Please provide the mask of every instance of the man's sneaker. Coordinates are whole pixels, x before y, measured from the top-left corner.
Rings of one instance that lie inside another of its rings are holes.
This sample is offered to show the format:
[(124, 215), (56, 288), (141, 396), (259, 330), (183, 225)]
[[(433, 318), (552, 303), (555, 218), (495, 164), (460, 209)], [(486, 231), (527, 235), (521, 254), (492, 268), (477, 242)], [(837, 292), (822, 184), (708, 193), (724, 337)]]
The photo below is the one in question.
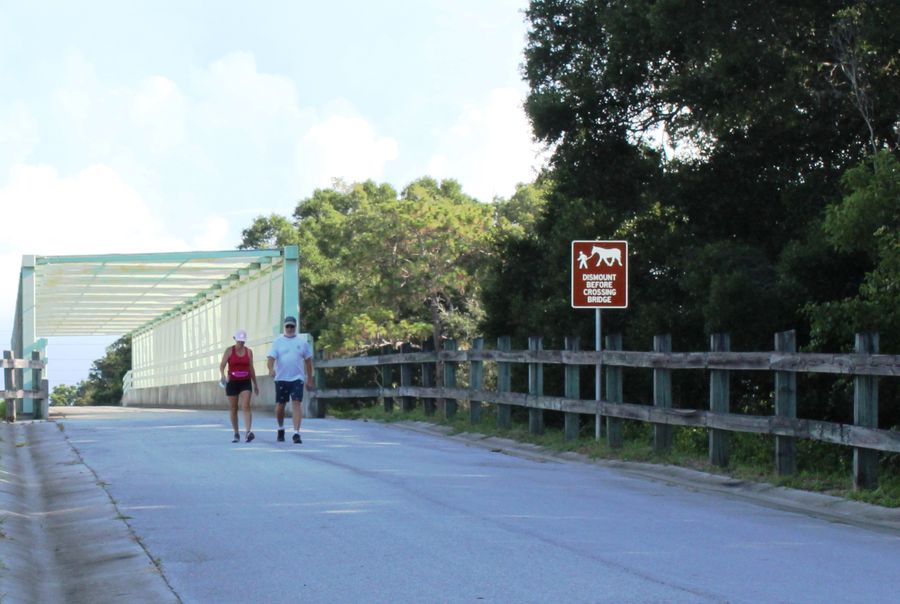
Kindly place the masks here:
[(236, 443), (240, 442), (240, 437), (239, 433), (235, 433), (233, 438), (232, 443)]
[(255, 436), (253, 432), (248, 432), (246, 438), (246, 442), (248, 443), (254, 440)]
[(277, 441), (280, 442), (284, 442), (285, 440), (285, 430), (280, 428), (277, 432)]
[(295, 433), (293, 436), (293, 443), (298, 444), (302, 443), (302, 441), (299, 433)]

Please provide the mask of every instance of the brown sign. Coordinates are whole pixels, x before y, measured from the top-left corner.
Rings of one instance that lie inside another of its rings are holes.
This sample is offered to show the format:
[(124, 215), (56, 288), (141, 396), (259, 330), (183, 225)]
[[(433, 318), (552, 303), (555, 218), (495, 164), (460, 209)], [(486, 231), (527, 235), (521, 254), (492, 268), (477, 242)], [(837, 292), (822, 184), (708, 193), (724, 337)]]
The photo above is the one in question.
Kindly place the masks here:
[(572, 276), (571, 299), (573, 308), (628, 308), (628, 276), (627, 267), (628, 245), (626, 241), (571, 241), (571, 272)]

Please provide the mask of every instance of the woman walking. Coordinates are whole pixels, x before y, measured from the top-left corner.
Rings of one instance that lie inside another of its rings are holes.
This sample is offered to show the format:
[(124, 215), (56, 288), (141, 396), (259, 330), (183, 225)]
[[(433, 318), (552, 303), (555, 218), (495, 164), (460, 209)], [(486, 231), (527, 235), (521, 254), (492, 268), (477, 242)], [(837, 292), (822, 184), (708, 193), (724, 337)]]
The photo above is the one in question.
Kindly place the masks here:
[[(239, 328), (234, 335), (235, 344), (227, 348), (224, 353), (220, 365), (221, 381), (225, 384), (226, 396), (230, 406), (230, 417), (234, 434), (233, 443), (241, 442), (238, 426), (238, 405), (239, 401), (243, 411), (246, 434), (246, 442), (252, 442), (255, 437), (252, 430), (251, 391), (258, 396), (259, 392), (253, 362), (252, 350), (245, 345), (247, 335), (245, 330)], [(228, 370), (226, 375), (226, 365)]]

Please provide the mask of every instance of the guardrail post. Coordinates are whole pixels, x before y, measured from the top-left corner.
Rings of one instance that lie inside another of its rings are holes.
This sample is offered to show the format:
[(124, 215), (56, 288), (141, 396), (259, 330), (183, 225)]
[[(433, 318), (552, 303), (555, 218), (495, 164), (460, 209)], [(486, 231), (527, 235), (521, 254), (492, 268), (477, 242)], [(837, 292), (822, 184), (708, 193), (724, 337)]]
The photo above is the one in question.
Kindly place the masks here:
[[(413, 365), (409, 363), (402, 363), (400, 366), (400, 383), (401, 387), (411, 387), (412, 383)], [(415, 398), (410, 396), (401, 396), (401, 411), (404, 413), (409, 413), (415, 410)], [(412, 346), (408, 341), (401, 344), (401, 354), (409, 354), (412, 350)]]
[[(435, 388), (435, 375), (436, 367), (434, 362), (426, 362), (421, 364), (422, 378), (422, 388)], [(428, 396), (423, 399), (423, 407), (426, 416), (430, 417), (435, 415), (436, 403), (433, 397)], [(430, 338), (423, 343), (423, 352), (435, 352), (435, 347), (433, 340)]]
[[(383, 391), (393, 388), (393, 366), (389, 364), (380, 364), (380, 369), (381, 387)], [(392, 413), (394, 400), (392, 395), (382, 393), (384, 410), (387, 413)], [(380, 355), (386, 355), (391, 354), (395, 351), (392, 345), (383, 345), (380, 350)]]
[[(47, 400), (34, 398), (33, 401), (33, 419), (47, 419), (47, 414), (44, 410)], [(33, 391), (39, 391), (42, 381), (42, 368), (32, 368), (32, 378), (31, 382)], [(32, 350), (31, 360), (33, 361), (40, 362), (40, 351), (36, 350)]]
[[(533, 396), (543, 396), (543, 367), (542, 363), (528, 363), (529, 394)], [(539, 435), (544, 433), (544, 409), (529, 407), (529, 432), (534, 435)], [(528, 341), (529, 351), (538, 351), (542, 350), (542, 337), (538, 336), (530, 336)]]
[[(9, 366), (4, 368), (4, 372), (5, 390), (13, 392), (16, 390), (15, 371), (13, 368), (13, 355), (12, 351), (4, 351), (4, 359), (8, 361)], [(12, 423), (16, 421), (16, 398), (5, 398), (6, 408), (6, 420)]]
[[(319, 418), (324, 418), (326, 414), (327, 404), (326, 399), (317, 396), (314, 396), (315, 408), (312, 412), (314, 417)], [(314, 366), (315, 384), (316, 391), (327, 389), (325, 370)], [(315, 353), (315, 360), (324, 360), (324, 350), (318, 349)]]
[[(796, 399), (797, 391), (796, 373), (785, 371), (775, 371), (775, 416), (792, 419), (796, 419)], [(790, 475), (796, 472), (796, 439), (788, 436), (775, 436), (775, 459), (776, 471), (778, 475)], [(796, 330), (775, 333), (775, 352), (796, 353)]]
[[(444, 361), (444, 388), (456, 388), (457, 382), (457, 367), (458, 363), (455, 361)], [(458, 408), (458, 400), (450, 398), (444, 398), (444, 404), (445, 418), (450, 419), (455, 418)], [(457, 342), (452, 339), (448, 339), (443, 346), (444, 351), (452, 352), (457, 351)]]
[[(858, 375), (854, 377), (854, 425), (872, 428), (878, 428), (878, 381), (876, 376)], [(876, 450), (854, 447), (853, 456), (854, 488), (858, 490), (877, 487), (877, 474), (878, 454)], [(879, 350), (879, 334), (874, 332), (855, 334), (855, 353), (860, 354), (877, 354)]]
[[(565, 365), (565, 398), (580, 399), (580, 367), (577, 365)], [(580, 415), (577, 413), (565, 412), (564, 419), (564, 437), (565, 441), (577, 440), (580, 432)], [(572, 336), (565, 338), (565, 351), (576, 352), (580, 350), (580, 338)]]
[[(730, 389), (729, 372), (725, 370), (710, 370), (710, 410), (714, 413), (728, 413), (730, 409)], [(726, 430), (710, 428), (709, 433), (709, 460), (712, 465), (723, 467), (728, 465), (728, 452), (729, 436)], [(719, 333), (710, 335), (710, 351), (715, 352), (730, 352), (730, 334)]]
[[(479, 391), (483, 389), (483, 361), (470, 361), (470, 391)], [(469, 404), (469, 409), (470, 423), (477, 424), (481, 422), (482, 416), (482, 403), (478, 400), (470, 399)], [(478, 337), (473, 339), (471, 347), (472, 350), (483, 350), (484, 346), (484, 341), (482, 337)]]
[[(502, 393), (511, 391), (511, 363), (507, 362), (498, 362), (498, 392)], [(498, 429), (510, 429), (512, 425), (511, 418), (511, 405), (502, 403), (497, 405), (497, 425)], [(499, 336), (497, 340), (497, 350), (507, 352), (511, 351), (511, 340), (509, 336)]]
[[(653, 405), (658, 408), (670, 409), (673, 405), (671, 387), (671, 369), (655, 368), (653, 372)], [(672, 426), (664, 424), (654, 424), (654, 451), (658, 454), (666, 453), (672, 448)], [(653, 336), (653, 351), (659, 353), (671, 353), (671, 334)]]
[[(618, 366), (605, 365), (606, 380), (605, 387), (606, 392), (605, 399), (612, 403), (624, 403), (623, 391), (622, 368)], [(606, 415), (607, 443), (610, 448), (617, 449), (623, 447), (623, 419)], [(618, 351), (622, 350), (622, 334), (611, 334), (605, 337), (605, 350)]]

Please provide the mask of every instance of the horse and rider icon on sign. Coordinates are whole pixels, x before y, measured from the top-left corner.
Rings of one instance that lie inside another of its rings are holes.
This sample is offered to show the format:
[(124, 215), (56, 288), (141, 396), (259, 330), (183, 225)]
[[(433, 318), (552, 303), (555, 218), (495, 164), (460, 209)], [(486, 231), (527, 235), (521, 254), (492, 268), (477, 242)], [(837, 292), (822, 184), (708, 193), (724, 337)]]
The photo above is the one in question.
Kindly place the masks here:
[(572, 241), (571, 265), (572, 275), (572, 284), (571, 299), (573, 308), (628, 308), (628, 282), (627, 261), (628, 245), (626, 241)]

